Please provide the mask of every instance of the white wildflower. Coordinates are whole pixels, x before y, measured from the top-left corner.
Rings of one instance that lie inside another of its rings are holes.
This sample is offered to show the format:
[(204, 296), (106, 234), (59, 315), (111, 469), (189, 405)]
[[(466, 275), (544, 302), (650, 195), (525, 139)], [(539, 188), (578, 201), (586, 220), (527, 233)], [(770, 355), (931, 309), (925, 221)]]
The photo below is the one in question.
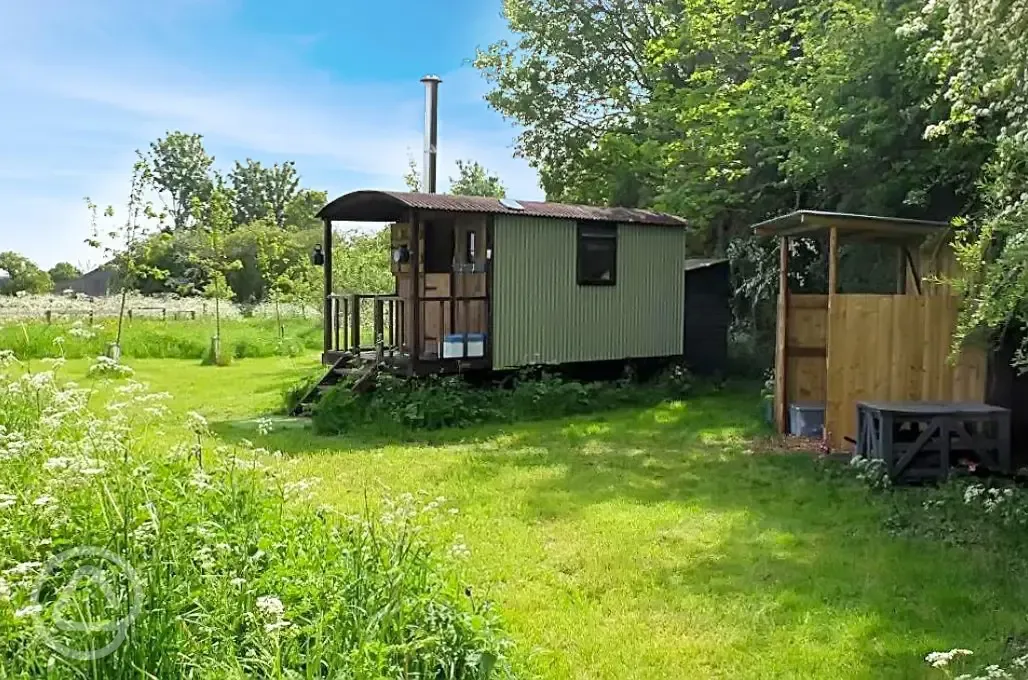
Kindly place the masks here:
[(44, 494), (36, 498), (32, 503), (34, 506), (41, 507), (49, 506), (55, 503), (55, 500), (52, 496)]
[(973, 654), (972, 650), (962, 649), (953, 649), (947, 652), (932, 652), (925, 656), (925, 662), (935, 668), (943, 668), (947, 666), (956, 658), (962, 656), (969, 656)]
[(230, 585), (237, 587), (242, 587), (246, 583), (245, 579), (240, 577), (236, 577), (229, 581)]
[(198, 490), (202, 491), (212, 489), (210, 476), (201, 469), (197, 468), (193, 473), (189, 481), (189, 485)]
[(15, 612), (14, 617), (20, 619), (36, 616), (42, 612), (42, 606), (37, 604), (33, 604), (20, 609)]
[(3, 574), (14, 576), (23, 576), (34, 572), (42, 566), (42, 563), (37, 561), (27, 561), (18, 564), (4, 571)]
[(451, 558), (460, 560), (470, 558), (470, 550), (467, 545), (463, 541), (463, 536), (458, 534), (456, 537), (457, 541), (449, 548), (449, 554)]
[(284, 605), (278, 597), (274, 596), (262, 596), (257, 598), (256, 605), (258, 612), (263, 616), (270, 618), (279, 619), (284, 616), (285, 610)]
[(4, 579), (0, 578), (0, 601), (9, 601), (11, 596), (12, 592), (10, 585)]
[(186, 415), (186, 423), (189, 428), (198, 434), (206, 432), (208, 428), (208, 420), (202, 415), (195, 411), (189, 411)]
[(320, 480), (315, 477), (310, 479), (303, 479), (292, 482), (286, 483), (283, 489), (285, 497), (289, 499), (302, 500), (308, 500), (313, 496), (310, 491)]
[(269, 633), (273, 633), (286, 628), (292, 625), (291, 622), (284, 619), (273, 621), (265, 624), (264, 627), (265, 632)]
[(17, 497), (13, 495), (7, 494), (0, 494), (0, 509), (6, 509), (14, 506), (17, 501)]
[(271, 433), (274, 428), (274, 422), (269, 418), (266, 417), (257, 419), (257, 430), (260, 435), (265, 436)]

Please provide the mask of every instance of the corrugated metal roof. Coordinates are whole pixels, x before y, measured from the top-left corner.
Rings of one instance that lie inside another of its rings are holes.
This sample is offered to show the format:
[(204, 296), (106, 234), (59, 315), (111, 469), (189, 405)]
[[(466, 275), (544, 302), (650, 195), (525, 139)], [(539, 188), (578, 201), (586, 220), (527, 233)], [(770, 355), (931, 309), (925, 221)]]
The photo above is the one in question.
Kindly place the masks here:
[(518, 215), (559, 219), (629, 223), (682, 227), (686, 226), (686, 220), (675, 216), (636, 208), (612, 207), (600, 207), (533, 201), (517, 201), (524, 209), (518, 210), (507, 207), (497, 198), (388, 191), (358, 191), (338, 197), (319, 211), (319, 217), (337, 221), (386, 221), (403, 219), (408, 209), (442, 212), (459, 212)]

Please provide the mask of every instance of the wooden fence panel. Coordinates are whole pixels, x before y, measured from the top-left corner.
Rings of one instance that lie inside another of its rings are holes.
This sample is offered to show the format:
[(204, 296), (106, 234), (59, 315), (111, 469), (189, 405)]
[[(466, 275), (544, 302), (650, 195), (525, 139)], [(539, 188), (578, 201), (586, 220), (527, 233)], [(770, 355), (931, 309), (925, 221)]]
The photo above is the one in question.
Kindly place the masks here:
[(830, 366), (827, 382), (826, 427), (833, 448), (848, 448), (843, 437), (856, 437), (856, 401), (869, 399), (907, 401), (912, 400), (983, 401), (985, 392), (987, 356), (983, 348), (967, 347), (951, 361), (950, 356), (951, 335), (958, 314), (958, 300), (953, 296), (877, 295), (840, 295), (835, 297), (828, 315)]
[(826, 365), (828, 318), (828, 297), (823, 295), (790, 294), (788, 307), (787, 342), (787, 387), (788, 403), (805, 402), (824, 402), (826, 397)]

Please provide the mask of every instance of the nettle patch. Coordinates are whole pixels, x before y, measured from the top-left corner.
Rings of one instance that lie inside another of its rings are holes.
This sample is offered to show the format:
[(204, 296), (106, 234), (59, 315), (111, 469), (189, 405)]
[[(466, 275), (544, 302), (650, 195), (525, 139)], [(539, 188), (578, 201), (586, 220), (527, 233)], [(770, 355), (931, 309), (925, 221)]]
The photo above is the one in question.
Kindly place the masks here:
[(268, 468), (262, 463), (277, 457), (246, 442), (234, 447), (214, 445), (202, 416), (192, 413), (183, 424), (172, 419), (165, 405), (169, 395), (152, 392), (131, 378), (103, 390), (112, 397), (57, 379), (58, 362), (48, 371), (29, 373), (8, 352), (0, 353), (0, 651), (5, 677), (79, 678), (198, 677), (509, 678), (509, 644), (489, 603), (468, 597), (459, 573), (466, 546), (442, 543), (451, 509), (444, 500), (411, 495), (385, 501), (385, 512), (343, 517), (311, 500), (316, 480), (297, 479), (285, 459)]

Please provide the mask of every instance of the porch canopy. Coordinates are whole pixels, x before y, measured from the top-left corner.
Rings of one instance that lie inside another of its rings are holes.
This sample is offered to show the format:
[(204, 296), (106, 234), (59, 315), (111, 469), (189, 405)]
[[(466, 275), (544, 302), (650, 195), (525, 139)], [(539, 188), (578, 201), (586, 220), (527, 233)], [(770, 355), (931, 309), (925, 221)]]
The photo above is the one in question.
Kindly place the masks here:
[(487, 197), (372, 190), (362, 190), (340, 196), (325, 206), (318, 214), (319, 218), (330, 221), (403, 221), (408, 219), (412, 210), (421, 211), (518, 215), (582, 221), (597, 221), (671, 226), (680, 228), (686, 225), (686, 221), (679, 217), (636, 208), (612, 207), (600, 207), (533, 201), (517, 201)]
[(951, 225), (945, 222), (808, 210), (799, 210), (755, 224), (752, 228), (757, 235), (785, 237), (790, 236), (810, 236), (835, 230), (839, 238), (850, 240), (906, 242), (918, 242), (930, 236), (943, 234)]

